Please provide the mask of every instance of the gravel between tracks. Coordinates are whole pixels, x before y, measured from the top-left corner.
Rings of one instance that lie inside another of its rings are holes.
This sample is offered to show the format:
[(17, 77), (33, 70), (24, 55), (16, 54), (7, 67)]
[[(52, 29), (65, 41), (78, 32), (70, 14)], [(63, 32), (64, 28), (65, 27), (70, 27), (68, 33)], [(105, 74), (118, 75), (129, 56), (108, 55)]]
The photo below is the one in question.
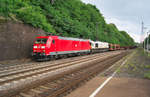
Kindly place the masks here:
[[(99, 57), (98, 56), (91, 60), (90, 58), (88, 59), (84, 59), (84, 61), (80, 63), (79, 62), (77, 63), (74, 62), (75, 65), (70, 66), (64, 68), (58, 69), (60, 68), (55, 69), (57, 70), (44, 72), (34, 75), (34, 74), (30, 77), (25, 78), (27, 79), (19, 79), (11, 81), (12, 82), (2, 84), (0, 87), (1, 96), (5, 96), (6, 92), (7, 93), (11, 95), (15, 92), (16, 93), (20, 91), (20, 89), (22, 89), (28, 86), (28, 88), (31, 84), (33, 85), (43, 82), (43, 78), (45, 82), (46, 81), (48, 80), (46, 79), (50, 80), (50, 76), (52, 79), (52, 76), (54, 80), (56, 77), (56, 75), (60, 75), (58, 76), (57, 77), (62, 76), (62, 74), (69, 73), (74, 71), (78, 69), (78, 70), (82, 68), (84, 68), (97, 61), (98, 62), (102, 61), (103, 58), (103, 60), (113, 56), (118, 55), (123, 52), (121, 51), (119, 52), (113, 52), (107, 53), (107, 55)], [(92, 57), (94, 57), (93, 55)], [(9, 93), (8, 91), (9, 89)]]

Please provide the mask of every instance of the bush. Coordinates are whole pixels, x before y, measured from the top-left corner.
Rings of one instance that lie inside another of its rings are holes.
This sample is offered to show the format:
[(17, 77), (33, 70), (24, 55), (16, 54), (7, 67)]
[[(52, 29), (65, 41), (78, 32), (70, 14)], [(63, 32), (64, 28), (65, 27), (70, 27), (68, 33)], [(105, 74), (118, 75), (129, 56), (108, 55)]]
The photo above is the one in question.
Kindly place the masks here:
[(106, 24), (104, 18), (98, 9), (94, 6), (90, 4), (85, 4), (83, 3), (79, 0), (56, 0), (54, 4), (55, 5), (51, 5), (50, 0), (0, 0), (0, 16), (4, 16), (12, 19), (15, 20), (17, 19), (22, 21), (25, 23), (30, 24), (35, 27), (41, 28), (47, 32), (54, 33), (57, 35), (73, 37), (88, 38), (92, 39), (93, 40), (98, 40), (107, 42), (112, 43), (121, 44), (122, 46), (133, 45), (134, 45), (134, 41), (133, 40), (125, 31), (119, 31), (115, 25), (113, 24)]

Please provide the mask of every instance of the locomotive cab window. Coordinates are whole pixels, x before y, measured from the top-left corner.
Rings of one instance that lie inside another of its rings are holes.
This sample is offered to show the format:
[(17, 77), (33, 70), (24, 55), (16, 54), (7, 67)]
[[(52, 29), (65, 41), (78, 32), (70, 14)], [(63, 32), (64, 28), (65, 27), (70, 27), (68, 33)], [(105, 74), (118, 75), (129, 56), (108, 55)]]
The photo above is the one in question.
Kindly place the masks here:
[(39, 39), (38, 38), (35, 42), (35, 44), (40, 44), (41, 40)]
[(42, 39), (37, 39), (35, 42), (35, 44), (46, 44), (47, 40), (48, 39), (44, 38)]
[(52, 43), (55, 44), (55, 40), (52, 40)]
[(90, 42), (91, 47), (92, 45), (92, 43)]
[(90, 45), (93, 46), (94, 46), (94, 44), (90, 42)]

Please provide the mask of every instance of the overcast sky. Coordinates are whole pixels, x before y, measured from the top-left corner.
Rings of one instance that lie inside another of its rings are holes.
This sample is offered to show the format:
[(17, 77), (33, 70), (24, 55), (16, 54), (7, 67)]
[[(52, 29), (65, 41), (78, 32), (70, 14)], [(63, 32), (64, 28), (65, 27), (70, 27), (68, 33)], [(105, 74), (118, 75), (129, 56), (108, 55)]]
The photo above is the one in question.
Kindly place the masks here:
[[(147, 29), (145, 29), (145, 32), (149, 30), (150, 30), (150, 0), (82, 0), (83, 2), (92, 4), (96, 6), (100, 11), (103, 15), (107, 23), (114, 23), (116, 25), (119, 30), (124, 30), (129, 33), (132, 38), (137, 42), (140, 42), (141, 40), (141, 23), (143, 19), (146, 28), (147, 26)], [(143, 39), (145, 35), (143, 35), (142, 37)]]

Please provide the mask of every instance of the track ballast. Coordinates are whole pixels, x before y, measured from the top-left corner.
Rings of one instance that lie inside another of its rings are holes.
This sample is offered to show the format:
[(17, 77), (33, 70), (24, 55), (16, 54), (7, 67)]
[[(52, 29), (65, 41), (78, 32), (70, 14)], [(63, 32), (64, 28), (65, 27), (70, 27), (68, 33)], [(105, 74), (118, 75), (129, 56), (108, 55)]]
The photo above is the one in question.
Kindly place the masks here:
[(0, 74), (0, 96), (3, 97), (15, 96), (16, 97), (53, 97), (58, 96), (73, 87), (77, 85), (81, 82), (85, 80), (107, 68), (127, 54), (127, 52), (125, 51), (115, 51), (113, 52), (109, 52), (98, 54), (91, 55), (78, 57), (78, 58), (66, 61), (63, 62), (59, 61), (56, 63), (50, 62), (38, 63), (38, 65), (33, 64), (33, 65), (28, 66), (30, 65), (21, 66), (17, 65), (17, 66), (7, 68), (2, 70)]

